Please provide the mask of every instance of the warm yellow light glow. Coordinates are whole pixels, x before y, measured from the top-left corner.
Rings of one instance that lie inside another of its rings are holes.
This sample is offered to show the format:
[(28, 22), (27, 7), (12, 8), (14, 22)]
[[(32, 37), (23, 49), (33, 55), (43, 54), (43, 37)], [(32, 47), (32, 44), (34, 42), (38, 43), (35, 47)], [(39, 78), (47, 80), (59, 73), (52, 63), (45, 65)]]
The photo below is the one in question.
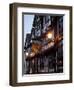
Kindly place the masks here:
[(51, 39), (52, 37), (52, 33), (50, 31), (47, 35), (47, 38)]
[(34, 56), (36, 54), (33, 52), (31, 52), (30, 56)]

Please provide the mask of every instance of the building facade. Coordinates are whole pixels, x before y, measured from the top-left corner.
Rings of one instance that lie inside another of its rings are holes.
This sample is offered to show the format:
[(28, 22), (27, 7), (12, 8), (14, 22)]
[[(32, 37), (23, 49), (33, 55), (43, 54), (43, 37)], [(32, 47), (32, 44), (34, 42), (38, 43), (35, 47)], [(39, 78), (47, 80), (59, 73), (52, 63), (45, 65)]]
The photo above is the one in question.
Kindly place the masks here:
[(25, 63), (26, 64), (24, 64), (26, 68), (25, 72), (23, 73), (26, 74), (35, 74), (50, 73), (62, 73), (63, 71), (63, 16), (58, 16), (42, 15), (36, 15), (34, 16), (33, 25), (31, 31), (31, 33), (26, 35), (25, 48), (24, 53), (25, 59), (24, 57)]

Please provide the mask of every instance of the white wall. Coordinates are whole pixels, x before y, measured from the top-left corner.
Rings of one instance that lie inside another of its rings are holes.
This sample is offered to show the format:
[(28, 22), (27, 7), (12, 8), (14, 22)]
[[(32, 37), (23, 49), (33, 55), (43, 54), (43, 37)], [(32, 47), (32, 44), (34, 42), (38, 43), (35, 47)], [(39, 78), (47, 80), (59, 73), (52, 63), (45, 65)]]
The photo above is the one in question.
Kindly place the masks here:
[[(69, 84), (63, 84), (51, 85), (33, 86), (19, 87), (13, 87), (9, 86), (9, 3), (16, 2), (32, 3), (49, 4), (64, 5), (72, 5), (73, 7), (73, 11), (74, 9), (74, 0), (0, 0), (0, 90), (7, 90), (5, 89), (10, 90), (40, 90), (38, 89), (46, 90), (60, 90), (58, 89), (63, 90), (74, 90), (74, 80), (73, 78), (73, 83)], [(73, 21), (74, 23), (74, 19), (73, 17)], [(74, 12), (73, 15), (74, 17)], [(74, 27), (73, 28), (74, 30)], [(74, 31), (73, 32), (74, 34)], [(74, 62), (73, 63), (74, 65)], [(73, 67), (74, 69), (74, 66)]]

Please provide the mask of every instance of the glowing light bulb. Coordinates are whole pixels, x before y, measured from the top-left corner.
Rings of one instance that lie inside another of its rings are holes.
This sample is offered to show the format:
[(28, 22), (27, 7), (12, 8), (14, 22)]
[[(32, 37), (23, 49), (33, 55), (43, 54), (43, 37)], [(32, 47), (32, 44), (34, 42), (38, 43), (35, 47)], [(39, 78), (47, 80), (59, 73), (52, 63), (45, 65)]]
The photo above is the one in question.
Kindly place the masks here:
[(26, 54), (27, 57), (29, 55), (27, 51)]
[(51, 39), (52, 37), (52, 33), (49, 32), (47, 35), (47, 38)]
[(30, 55), (30, 56), (34, 56), (35, 55), (32, 51)]

